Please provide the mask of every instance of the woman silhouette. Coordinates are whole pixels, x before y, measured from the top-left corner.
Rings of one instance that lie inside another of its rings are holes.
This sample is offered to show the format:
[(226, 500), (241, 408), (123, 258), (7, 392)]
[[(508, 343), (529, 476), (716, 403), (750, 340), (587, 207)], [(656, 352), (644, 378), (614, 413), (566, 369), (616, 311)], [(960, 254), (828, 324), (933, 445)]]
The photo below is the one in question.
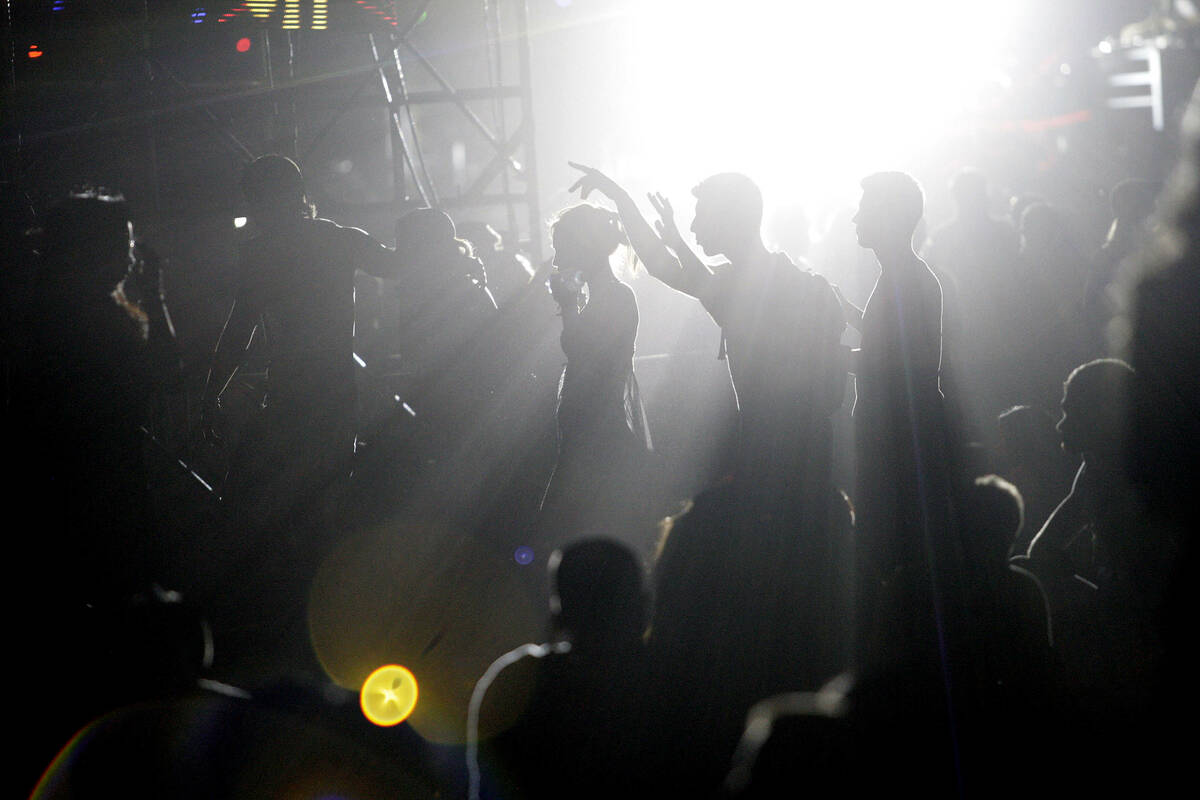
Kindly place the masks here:
[(634, 345), (639, 319), (634, 292), (614, 275), (609, 258), (626, 239), (615, 214), (593, 205), (579, 204), (560, 213), (552, 228), (555, 272), (551, 277), (551, 287), (563, 319), (561, 346), (568, 360), (560, 380), (557, 418), (559, 437), (558, 461), (543, 499), (540, 518), (544, 530), (555, 536), (578, 537), (603, 533), (616, 534), (637, 520), (642, 503), (643, 471), (651, 442), (633, 368)]

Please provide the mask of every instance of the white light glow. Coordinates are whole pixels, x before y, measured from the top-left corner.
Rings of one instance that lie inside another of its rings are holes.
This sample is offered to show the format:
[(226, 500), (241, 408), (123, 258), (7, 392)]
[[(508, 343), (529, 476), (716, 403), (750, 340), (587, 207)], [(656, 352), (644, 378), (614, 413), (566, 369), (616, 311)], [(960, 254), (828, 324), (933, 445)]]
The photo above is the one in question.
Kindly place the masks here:
[(633, 31), (631, 56), (637, 64), (626, 125), (637, 127), (637, 151), (620, 154), (622, 174), (655, 176), (662, 187), (684, 187), (713, 172), (738, 169), (752, 176), (768, 195), (794, 194), (798, 183), (810, 190), (843, 185), (853, 194), (862, 175), (880, 168), (904, 168), (915, 152), (965, 122), (986, 83), (999, 84), (1002, 45), (1029, 3), (974, 0), (859, 0), (839, 3), (759, 0), (641, 0), (629, 10)]
[(244, 227), (247, 223), (247, 217), (235, 217), (233, 221), (234, 227), (239, 229)]

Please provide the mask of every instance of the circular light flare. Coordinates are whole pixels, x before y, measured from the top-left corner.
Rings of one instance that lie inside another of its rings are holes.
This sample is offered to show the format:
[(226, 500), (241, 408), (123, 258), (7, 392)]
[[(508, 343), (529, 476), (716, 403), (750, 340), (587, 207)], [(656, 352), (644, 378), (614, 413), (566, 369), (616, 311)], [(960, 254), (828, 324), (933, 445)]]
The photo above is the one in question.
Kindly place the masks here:
[(364, 682), (360, 692), (360, 706), (365, 717), (372, 723), (381, 727), (391, 727), (399, 724), (409, 717), (416, 705), (418, 697), (418, 687), (416, 679), (411, 671), (399, 665), (390, 664), (378, 668), (371, 673)]
[(527, 546), (520, 546), (515, 549), (513, 556), (515, 562), (519, 565), (526, 566), (530, 564), (534, 561), (535, 555), (533, 549)]
[(251, 49), (252, 43), (250, 38), (246, 37), (242, 37), (237, 41), (235, 46), (237, 51), (243, 53), (247, 52)]

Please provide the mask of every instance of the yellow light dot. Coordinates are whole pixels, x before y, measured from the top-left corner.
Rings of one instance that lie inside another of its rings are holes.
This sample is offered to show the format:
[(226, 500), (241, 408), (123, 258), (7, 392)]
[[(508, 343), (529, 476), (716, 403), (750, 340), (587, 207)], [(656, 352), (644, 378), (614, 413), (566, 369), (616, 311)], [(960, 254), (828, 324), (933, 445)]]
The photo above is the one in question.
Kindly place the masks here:
[(385, 665), (373, 671), (364, 682), (360, 694), (360, 705), (365, 717), (374, 724), (385, 727), (396, 725), (405, 720), (412, 712), (417, 702), (418, 690), (416, 678), (411, 671), (399, 665)]

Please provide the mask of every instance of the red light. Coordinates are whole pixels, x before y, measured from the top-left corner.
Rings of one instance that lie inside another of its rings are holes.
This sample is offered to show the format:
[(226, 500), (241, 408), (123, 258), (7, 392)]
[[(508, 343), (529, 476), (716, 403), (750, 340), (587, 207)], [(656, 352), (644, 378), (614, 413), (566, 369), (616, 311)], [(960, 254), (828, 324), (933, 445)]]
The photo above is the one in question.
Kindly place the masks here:
[(43, 55), (43, 51), (39, 49), (37, 45), (30, 45), (28, 53), (28, 58), (35, 59), (40, 57)]
[(252, 43), (250, 38), (243, 37), (236, 42), (236, 50), (243, 53), (249, 51)]

